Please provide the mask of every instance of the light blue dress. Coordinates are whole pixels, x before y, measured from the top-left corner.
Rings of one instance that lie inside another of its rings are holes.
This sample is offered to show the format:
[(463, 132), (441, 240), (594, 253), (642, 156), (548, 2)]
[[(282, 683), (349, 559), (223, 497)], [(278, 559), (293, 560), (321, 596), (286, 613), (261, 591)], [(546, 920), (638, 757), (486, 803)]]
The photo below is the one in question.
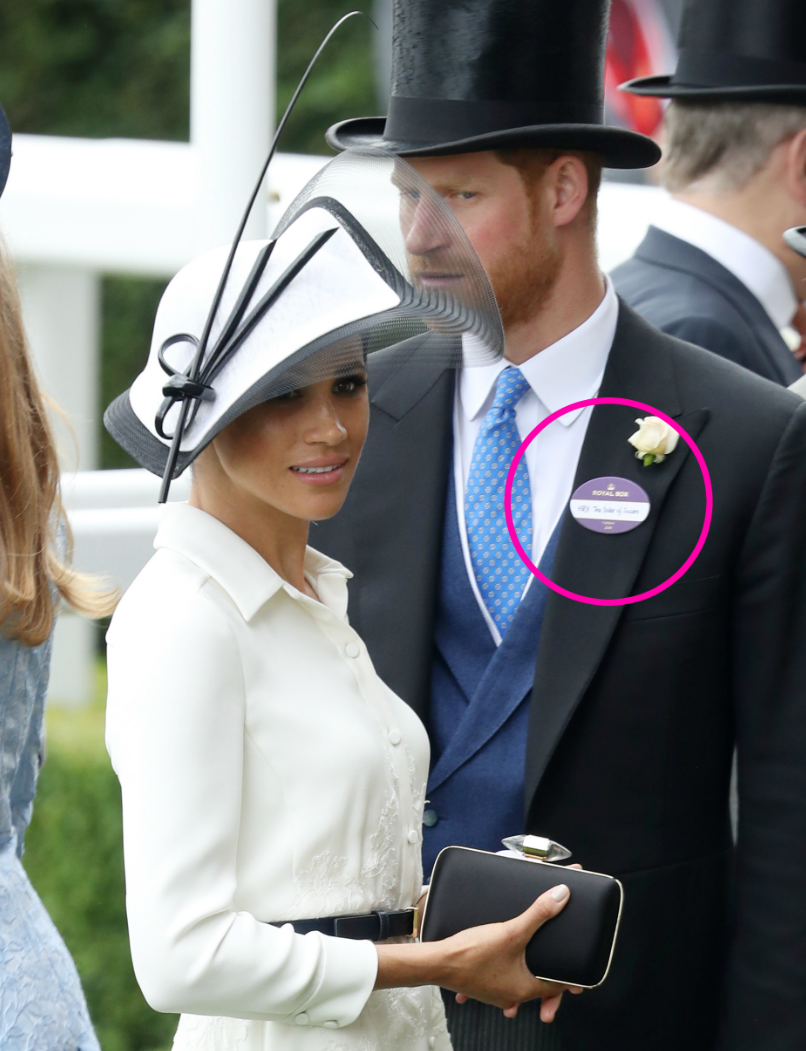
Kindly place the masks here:
[(30, 822), (41, 759), (44, 706), (52, 641), (30, 648), (0, 636), (0, 1048), (4, 1051), (101, 1051), (91, 1023), (76, 968), (65, 945), (21, 865), (24, 832)]

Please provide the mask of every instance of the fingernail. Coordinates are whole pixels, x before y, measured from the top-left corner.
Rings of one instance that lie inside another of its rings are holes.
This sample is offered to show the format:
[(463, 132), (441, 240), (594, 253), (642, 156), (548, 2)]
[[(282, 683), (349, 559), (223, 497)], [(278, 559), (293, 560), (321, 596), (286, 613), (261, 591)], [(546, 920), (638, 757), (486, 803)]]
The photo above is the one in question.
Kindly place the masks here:
[(560, 884), (551, 891), (551, 896), (555, 901), (560, 902), (564, 900), (569, 895), (569, 890), (566, 885)]

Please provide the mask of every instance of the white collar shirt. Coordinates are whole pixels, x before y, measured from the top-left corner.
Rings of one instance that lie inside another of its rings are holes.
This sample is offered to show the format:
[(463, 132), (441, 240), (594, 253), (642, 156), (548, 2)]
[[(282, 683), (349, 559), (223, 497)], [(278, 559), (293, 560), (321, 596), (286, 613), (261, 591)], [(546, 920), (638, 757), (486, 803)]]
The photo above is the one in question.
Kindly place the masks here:
[[(530, 387), (516, 406), (516, 426), (522, 440), (549, 415), (568, 404), (597, 396), (615, 333), (618, 315), (618, 299), (610, 279), (606, 278), (606, 288), (602, 301), (592, 315), (573, 331), (518, 366)], [(577, 465), (592, 410), (588, 407), (567, 414), (548, 426), (528, 448), (525, 455), (532, 498), (532, 560), (537, 565), (570, 497)], [(498, 375), (512, 363), (504, 360), (493, 365), (463, 368), (458, 375), (453, 420), (454, 448), (454, 478), (460, 537), (467, 573), (480, 609), (496, 643), (500, 644), (501, 636), (480, 595), (470, 557), (464, 510), (465, 497), (474, 448), (483, 420), (493, 403)]]
[[(157, 1010), (182, 1013), (174, 1051), (213, 1047), (259, 1047), (265, 1051), (324, 1051), (337, 1045), (347, 1051), (376, 1051), (404, 1045), (418, 1051), (450, 1049), (439, 992), (429, 988), (373, 992), (378, 956), (372, 943), (295, 932), (272, 922), (406, 908), (417, 901), (421, 887), (421, 824), (429, 757), (428, 737), (416, 714), (377, 677), (365, 646), (346, 620), (348, 570), (309, 548), (304, 571), (320, 602), (302, 593), (278, 576), (253, 548), (215, 518), (186, 504), (166, 505), (151, 560), (121, 600), (108, 633), (107, 747), (122, 787), (127, 906), (133, 965), (146, 998)], [(422, 1020), (421, 1032), (410, 1034), (408, 1016)], [(299, 1026), (309, 1027), (302, 1044)]]
[(709, 255), (736, 277), (758, 300), (778, 330), (786, 329), (791, 325), (798, 303), (790, 278), (782, 262), (768, 249), (754, 238), (731, 224), (697, 207), (669, 197), (657, 216), (653, 218), (653, 226), (694, 246)]

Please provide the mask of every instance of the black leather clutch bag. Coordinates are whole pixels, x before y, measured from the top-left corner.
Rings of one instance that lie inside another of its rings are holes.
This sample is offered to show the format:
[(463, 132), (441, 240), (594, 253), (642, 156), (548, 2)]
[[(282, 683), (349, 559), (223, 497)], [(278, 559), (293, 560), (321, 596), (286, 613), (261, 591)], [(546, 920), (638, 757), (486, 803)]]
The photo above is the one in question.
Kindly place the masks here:
[(421, 941), (441, 940), (469, 927), (512, 919), (530, 906), (542, 893), (562, 883), (569, 887), (570, 898), (563, 911), (536, 932), (526, 948), (526, 962), (533, 976), (562, 984), (592, 988), (601, 984), (607, 976), (614, 951), (623, 903), (622, 884), (611, 876), (457, 846), (449, 846), (441, 851), (435, 862), (421, 928)]

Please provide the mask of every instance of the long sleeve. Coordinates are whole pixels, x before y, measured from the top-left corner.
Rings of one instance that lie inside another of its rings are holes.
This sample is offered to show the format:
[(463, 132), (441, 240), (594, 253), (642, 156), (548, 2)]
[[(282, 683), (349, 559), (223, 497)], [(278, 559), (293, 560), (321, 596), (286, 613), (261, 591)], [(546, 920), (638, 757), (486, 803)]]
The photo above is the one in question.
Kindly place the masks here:
[(763, 1046), (766, 1051), (786, 1051), (806, 1045), (802, 1001), (806, 984), (806, 698), (806, 408), (796, 411), (780, 442), (744, 545), (736, 588), (734, 689), (739, 761), (739, 825), (735, 896), (736, 923), (725, 986), (726, 1003), (720, 1049), (739, 1051)]
[(245, 692), (239, 648), (227, 615), (203, 594), (161, 595), (138, 582), (125, 598), (109, 632), (109, 688), (107, 746), (122, 787), (127, 905), (133, 962), (137, 978), (150, 1004), (157, 1010), (291, 1022), (332, 1027), (348, 1025), (359, 1015), (375, 983), (378, 956), (372, 943), (296, 934), (291, 927), (277, 928), (234, 906), (245, 742)]
[(26, 663), (28, 670), (24, 680), (30, 705), (27, 729), (17, 768), (10, 792), (11, 817), (16, 832), (18, 857), (22, 856), (24, 848), (24, 835), (33, 815), (33, 805), (40, 770), (43, 762), (44, 742), (44, 713), (52, 645), (52, 635), (47, 641), (29, 652)]

